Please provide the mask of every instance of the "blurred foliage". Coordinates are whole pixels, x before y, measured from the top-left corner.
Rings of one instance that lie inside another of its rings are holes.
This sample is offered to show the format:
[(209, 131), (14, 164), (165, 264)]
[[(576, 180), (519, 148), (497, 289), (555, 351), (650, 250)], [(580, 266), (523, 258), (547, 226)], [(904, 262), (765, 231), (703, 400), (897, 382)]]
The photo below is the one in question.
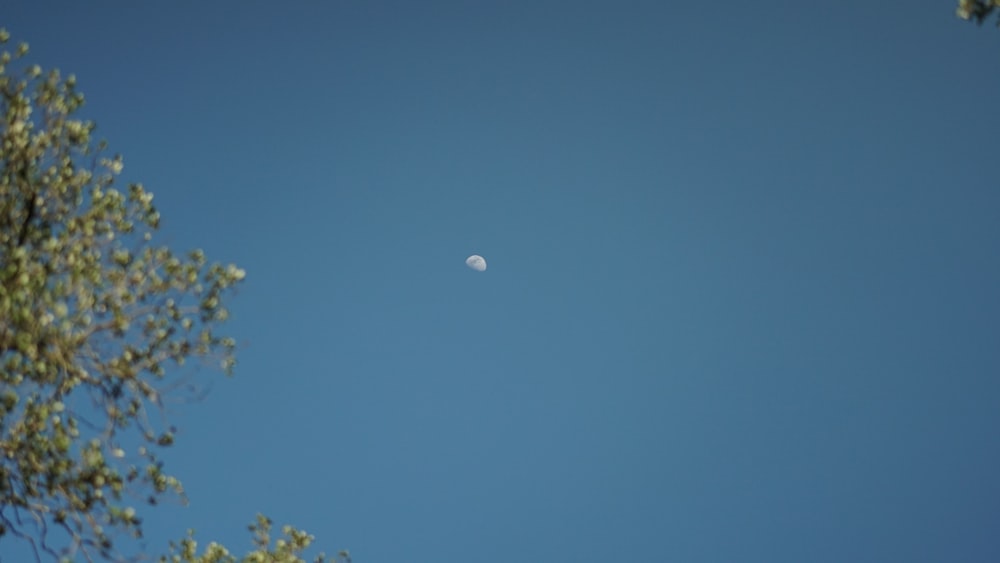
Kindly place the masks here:
[[(115, 537), (142, 538), (142, 521), (135, 505), (155, 505), (166, 497), (184, 500), (181, 482), (166, 472), (158, 454), (174, 442), (174, 429), (166, 423), (163, 397), (187, 385), (182, 367), (190, 360), (213, 364), (229, 375), (234, 365), (234, 340), (217, 334), (217, 326), (229, 317), (222, 300), (245, 276), (237, 266), (210, 263), (199, 249), (182, 255), (152, 242), (159, 220), (152, 194), (136, 183), (121, 192), (113, 186), (124, 165), (120, 155), (107, 156), (105, 143), (92, 141), (95, 123), (74, 117), (85, 101), (73, 78), (26, 63), (27, 44), (8, 49), (9, 33), (0, 29), (0, 543), (19, 539), (31, 545), (36, 560), (122, 559)], [(253, 528), (258, 548), (243, 561), (295, 561), (312, 539), (290, 527), (272, 549), (269, 545), (269, 521), (262, 517)], [(173, 554), (162, 561), (204, 562), (235, 561), (224, 548), (213, 544), (198, 557), (191, 537), (174, 546)]]
[[(957, 16), (962, 19), (974, 21), (981, 25), (992, 13), (1000, 8), (1000, 0), (959, 0), (956, 12)], [(1000, 17), (997, 20), (997, 26), (1000, 27)]]
[[(256, 523), (248, 527), (253, 536), (254, 550), (241, 558), (237, 558), (230, 554), (226, 548), (216, 543), (210, 543), (201, 555), (197, 555), (197, 544), (190, 530), (186, 539), (171, 544), (170, 556), (160, 557), (160, 563), (303, 563), (302, 554), (311, 544), (314, 538), (289, 526), (282, 527), (282, 537), (271, 543), (271, 533), (272, 521), (258, 514)], [(336, 558), (328, 559), (322, 554), (312, 560), (316, 563), (351, 563), (350, 554), (346, 551), (341, 551)]]

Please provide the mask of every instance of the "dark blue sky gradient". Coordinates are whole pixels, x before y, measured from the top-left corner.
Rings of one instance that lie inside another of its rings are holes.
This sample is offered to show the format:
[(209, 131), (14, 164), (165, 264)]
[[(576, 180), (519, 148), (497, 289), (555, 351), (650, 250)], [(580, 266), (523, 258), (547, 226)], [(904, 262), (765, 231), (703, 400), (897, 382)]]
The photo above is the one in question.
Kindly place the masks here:
[[(308, 530), (327, 553), (349, 547), (356, 563), (643, 562), (994, 562), (1000, 557), (1000, 194), (995, 146), (1000, 135), (1000, 33), (954, 19), (954, 2), (599, 2), (274, 2), (68, 3), (13, 1), (0, 10), (0, 24), (31, 45), (35, 62), (76, 74), (100, 133), (125, 157), (125, 181), (141, 181), (154, 193), (164, 221), (160, 240), (241, 265), (249, 275), (233, 304), (231, 328), (242, 345), (236, 378), (198, 374), (211, 391), (202, 402), (171, 407), (181, 433), (167, 463), (189, 490), (191, 506), (143, 510), (151, 549), (191, 528), (240, 552), (248, 544), (245, 526), (258, 511)], [(462, 264), (474, 252), (490, 263), (480, 275)]]

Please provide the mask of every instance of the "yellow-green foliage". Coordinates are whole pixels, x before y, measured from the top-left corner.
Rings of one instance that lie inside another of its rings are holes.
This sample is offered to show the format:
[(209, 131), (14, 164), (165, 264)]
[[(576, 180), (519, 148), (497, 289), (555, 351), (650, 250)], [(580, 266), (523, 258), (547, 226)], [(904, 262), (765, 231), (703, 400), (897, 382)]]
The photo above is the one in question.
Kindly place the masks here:
[(81, 559), (87, 556), (117, 557), (112, 541), (116, 534), (141, 535), (141, 521), (133, 504), (155, 504), (163, 494), (183, 494), (179, 480), (165, 473), (157, 454), (174, 441), (172, 430), (152, 424), (151, 411), (160, 409), (161, 395), (188, 359), (212, 362), (229, 374), (234, 364), (234, 341), (215, 332), (228, 315), (223, 298), (245, 275), (237, 266), (209, 263), (201, 250), (179, 255), (153, 241), (159, 221), (152, 194), (136, 183), (119, 190), (114, 182), (123, 169), (122, 157), (105, 153), (104, 144), (93, 141), (94, 123), (75, 117), (85, 100), (77, 90), (75, 78), (25, 63), (27, 44), (9, 48), (9, 35), (0, 29), (0, 543), (19, 538), (31, 544), (39, 557)]
[[(208, 544), (200, 556), (197, 552), (197, 544), (190, 530), (186, 539), (171, 544), (171, 554), (160, 558), (160, 563), (305, 563), (301, 553), (309, 548), (314, 538), (306, 533), (285, 525), (282, 530), (282, 537), (274, 541), (272, 546), (271, 537), (272, 521), (262, 515), (258, 515), (256, 523), (249, 526), (249, 530), (253, 535), (254, 550), (240, 558), (235, 557), (224, 547), (215, 543)], [(328, 560), (325, 556), (319, 555), (314, 559), (314, 563), (334, 562), (351, 563), (350, 553), (341, 550), (336, 559)]]

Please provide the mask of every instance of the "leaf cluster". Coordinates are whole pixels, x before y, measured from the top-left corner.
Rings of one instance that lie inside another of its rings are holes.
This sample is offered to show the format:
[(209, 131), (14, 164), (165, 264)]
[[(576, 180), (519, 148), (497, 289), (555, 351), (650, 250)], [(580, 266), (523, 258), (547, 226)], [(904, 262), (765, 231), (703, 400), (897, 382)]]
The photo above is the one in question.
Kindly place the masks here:
[[(975, 22), (980, 25), (995, 11), (1000, 10), (1000, 0), (959, 0), (956, 10), (957, 16), (962, 19)], [(1000, 27), (1000, 17), (997, 20), (997, 26)]]
[[(290, 526), (283, 526), (281, 536), (272, 543), (272, 521), (263, 515), (258, 515), (256, 522), (248, 527), (253, 537), (254, 550), (240, 558), (235, 557), (224, 547), (216, 543), (210, 543), (200, 555), (197, 552), (197, 544), (191, 530), (185, 539), (171, 543), (171, 551), (169, 555), (160, 558), (160, 563), (306, 563), (302, 553), (312, 545), (314, 537)], [(313, 559), (313, 563), (351, 563), (350, 552), (342, 551), (334, 558), (328, 558), (322, 554)]]
[[(163, 396), (178, 384), (167, 378), (191, 360), (214, 361), (228, 374), (234, 366), (234, 339), (218, 334), (217, 326), (229, 317), (223, 299), (245, 276), (237, 266), (209, 263), (201, 250), (179, 255), (152, 242), (160, 220), (151, 193), (138, 183), (120, 191), (114, 184), (124, 165), (120, 155), (107, 155), (105, 143), (93, 141), (95, 123), (75, 117), (85, 101), (73, 77), (25, 63), (26, 43), (8, 50), (9, 34), (0, 29), (0, 396), (0, 539), (15, 535), (54, 557), (111, 556), (113, 531), (141, 538), (141, 520), (132, 504), (156, 504), (165, 493), (183, 493), (179, 480), (165, 473), (157, 452), (174, 442), (173, 430), (163, 420)], [(161, 414), (158, 425), (152, 414)]]

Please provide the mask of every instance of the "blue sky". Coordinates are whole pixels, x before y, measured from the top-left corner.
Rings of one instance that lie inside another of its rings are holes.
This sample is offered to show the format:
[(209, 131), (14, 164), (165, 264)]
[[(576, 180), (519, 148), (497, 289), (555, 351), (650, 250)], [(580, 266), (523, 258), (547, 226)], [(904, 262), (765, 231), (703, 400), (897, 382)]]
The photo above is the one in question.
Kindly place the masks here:
[[(199, 372), (210, 392), (202, 402), (171, 407), (180, 432), (167, 466), (184, 481), (191, 504), (144, 511), (150, 549), (156, 551), (189, 527), (240, 552), (248, 544), (245, 526), (258, 511), (310, 531), (328, 554), (347, 547), (357, 563), (437, 562), (996, 561), (1000, 555), (1000, 189), (994, 151), (1000, 128), (992, 103), (1000, 96), (1000, 33), (958, 21), (952, 1), (900, 3), (848, 1), (809, 7), (793, 2), (354, 2), (63, 3), (16, 0), (6, 4), (0, 25), (32, 45), (33, 61), (76, 74), (100, 133), (125, 159), (125, 181), (142, 181), (154, 194), (164, 220), (160, 240), (245, 267), (249, 277), (233, 301), (232, 331), (242, 345), (235, 379)], [(469, 271), (462, 261), (475, 252), (490, 262), (485, 273)]]

